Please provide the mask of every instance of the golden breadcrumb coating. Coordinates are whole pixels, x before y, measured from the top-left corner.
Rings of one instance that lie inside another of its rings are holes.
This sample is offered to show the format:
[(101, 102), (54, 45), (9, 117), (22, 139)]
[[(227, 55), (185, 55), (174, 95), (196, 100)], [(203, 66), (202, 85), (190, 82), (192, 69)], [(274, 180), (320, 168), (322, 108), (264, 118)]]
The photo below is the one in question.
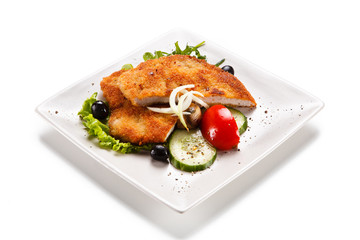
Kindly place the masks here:
[(195, 84), (194, 90), (201, 92), (204, 96), (204, 100), (211, 104), (223, 104), (237, 106), (242, 106), (255, 107), (256, 103), (254, 99), (245, 87), (236, 77), (216, 66), (208, 63), (204, 60), (198, 59), (195, 57), (184, 55), (172, 55), (142, 62), (135, 68), (129, 70), (119, 76), (117, 82), (123, 94), (134, 105), (141, 106), (149, 105), (160, 102), (166, 102), (173, 89), (182, 85)]
[(127, 100), (123, 105), (117, 108), (112, 111), (110, 118), (108, 122), (110, 129), (110, 134), (116, 138), (120, 139), (123, 141), (129, 142), (140, 145), (148, 143), (161, 143), (165, 142), (167, 138), (172, 131), (177, 121), (177, 117), (165, 114), (153, 112), (144, 107), (134, 106)]
[(173, 129), (177, 121), (177, 118), (166, 114), (156, 113), (147, 109), (146, 107), (133, 106), (122, 94), (117, 84), (117, 78), (127, 70), (120, 70), (103, 79), (100, 84), (103, 94), (107, 101), (111, 110), (111, 114), (108, 122), (110, 130), (110, 135), (122, 141), (129, 142), (140, 145), (148, 143), (162, 143), (166, 141), (166, 139)]
[(122, 105), (122, 103), (126, 100), (118, 86), (119, 85), (118, 81), (118, 77), (126, 71), (127, 70), (121, 70), (113, 73), (109, 76), (108, 77), (104, 77), (102, 81), (100, 82), (101, 90), (103, 91), (103, 95), (106, 99), (109, 105), (110, 109), (114, 109)]

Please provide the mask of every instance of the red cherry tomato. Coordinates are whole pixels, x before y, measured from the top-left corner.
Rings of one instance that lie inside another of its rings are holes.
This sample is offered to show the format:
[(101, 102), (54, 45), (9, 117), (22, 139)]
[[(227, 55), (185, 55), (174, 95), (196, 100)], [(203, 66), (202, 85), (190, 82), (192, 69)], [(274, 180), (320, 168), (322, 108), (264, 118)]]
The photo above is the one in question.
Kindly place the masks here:
[(201, 131), (204, 138), (215, 147), (220, 150), (228, 150), (236, 146), (239, 142), (240, 138), (238, 128), (235, 120), (230, 111), (225, 106), (221, 105), (214, 105), (205, 111), (201, 121)]

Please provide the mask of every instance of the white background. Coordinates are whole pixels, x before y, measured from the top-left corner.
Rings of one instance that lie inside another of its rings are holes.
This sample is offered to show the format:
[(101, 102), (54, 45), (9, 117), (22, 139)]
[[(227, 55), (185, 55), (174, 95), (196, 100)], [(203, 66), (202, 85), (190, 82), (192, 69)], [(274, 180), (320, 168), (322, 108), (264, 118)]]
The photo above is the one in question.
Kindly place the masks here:
[[(0, 6), (0, 32), (1, 115), (0, 206), (0, 239), (360, 239), (360, 147), (358, 138), (360, 133), (359, 85), (360, 79), (360, 10), (355, 1), (306, 1), (155, 1), (33, 1), (1, 1)], [(247, 173), (198, 206), (183, 214), (177, 213), (113, 176), (102, 182), (96, 165), (88, 165), (91, 159), (54, 130), (34, 112), (35, 107), (47, 98), (81, 78), (120, 58), (141, 45), (174, 27), (183, 27), (206, 37), (277, 75), (311, 92), (325, 102), (325, 108), (284, 144)], [(113, 184), (118, 184), (118, 189), (114, 190)]]

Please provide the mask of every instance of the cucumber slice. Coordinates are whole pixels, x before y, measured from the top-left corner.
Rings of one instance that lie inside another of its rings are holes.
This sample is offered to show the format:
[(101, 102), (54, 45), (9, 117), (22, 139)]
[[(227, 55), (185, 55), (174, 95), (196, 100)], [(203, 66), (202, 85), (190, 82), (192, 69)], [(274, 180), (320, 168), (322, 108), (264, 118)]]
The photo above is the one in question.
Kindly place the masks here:
[(215, 148), (206, 141), (203, 137), (199, 129), (187, 131), (178, 129), (173, 132), (169, 141), (170, 161), (172, 165), (176, 168), (184, 171), (191, 172), (200, 171), (205, 169), (212, 165), (216, 158), (217, 153)]
[(238, 110), (232, 108), (228, 108), (234, 117), (238, 127), (240, 135), (246, 131), (248, 125), (246, 116), (241, 112)]

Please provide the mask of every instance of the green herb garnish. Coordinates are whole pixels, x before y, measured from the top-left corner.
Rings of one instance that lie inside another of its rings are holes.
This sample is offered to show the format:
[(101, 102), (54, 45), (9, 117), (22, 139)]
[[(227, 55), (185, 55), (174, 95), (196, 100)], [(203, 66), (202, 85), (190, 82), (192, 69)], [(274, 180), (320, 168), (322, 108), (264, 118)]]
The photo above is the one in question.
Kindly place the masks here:
[(149, 52), (144, 53), (143, 58), (145, 61), (151, 59), (157, 59), (164, 56), (168, 56), (171, 54), (161, 51), (155, 51), (154, 54), (153, 54)]
[(123, 153), (131, 153), (138, 152), (142, 150), (151, 150), (152, 145), (148, 144), (140, 146), (134, 145), (128, 142), (121, 142), (109, 135), (109, 128), (107, 124), (108, 123), (104, 123), (93, 117), (91, 110), (92, 104), (96, 101), (97, 93), (95, 92), (92, 96), (84, 101), (82, 108), (78, 114), (81, 118), (84, 126), (85, 126), (87, 131), (89, 135), (98, 138), (100, 147), (111, 149), (118, 152)]
[(126, 64), (122, 66), (121, 70), (129, 70), (133, 68), (132, 64)]
[(206, 57), (205, 55), (201, 55), (198, 49), (199, 48), (205, 44), (205, 41), (204, 41), (200, 43), (195, 46), (191, 46), (187, 45), (186, 46), (184, 50), (181, 50), (181, 49), (178, 44), (178, 40), (175, 44), (175, 50), (170, 54), (173, 55), (177, 55), (175, 54), (182, 55), (190, 55), (194, 52), (196, 57), (199, 59), (205, 59), (206, 61)]
[(218, 62), (215, 64), (214, 65), (218, 67), (223, 63), (224, 63), (225, 59), (224, 57), (223, 59)]
[(150, 59), (157, 59), (164, 56), (177, 55), (192, 55), (192, 54), (198, 58), (198, 59), (202, 59), (206, 60), (206, 56), (205, 55), (201, 55), (198, 49), (199, 48), (205, 44), (205, 41), (204, 41), (200, 43), (195, 46), (189, 46), (188, 43), (183, 51), (179, 46), (178, 41), (175, 44), (175, 50), (170, 53), (162, 52), (164, 51), (155, 51), (154, 54), (153, 54), (149, 52), (144, 53), (143, 58), (146, 61)]

